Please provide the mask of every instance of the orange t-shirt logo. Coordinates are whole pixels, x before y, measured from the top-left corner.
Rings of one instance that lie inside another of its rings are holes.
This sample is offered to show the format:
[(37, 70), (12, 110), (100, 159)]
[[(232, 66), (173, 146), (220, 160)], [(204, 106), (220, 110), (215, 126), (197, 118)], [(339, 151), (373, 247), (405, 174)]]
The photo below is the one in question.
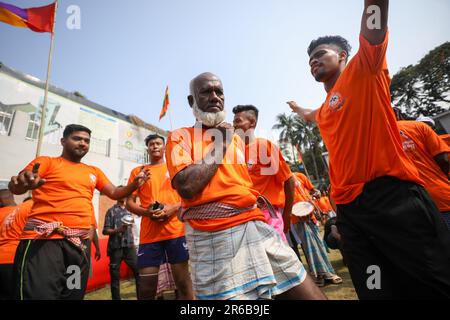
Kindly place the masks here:
[(12, 223), (16, 214), (18, 213), (19, 209), (20, 208), (16, 208), (5, 218), (4, 223), (5, 228), (8, 229), (10, 228), (10, 226)]
[(404, 140), (402, 143), (403, 149), (406, 152), (412, 152), (416, 150), (416, 146), (413, 140), (408, 137), (402, 130), (400, 130), (400, 134)]
[(89, 177), (92, 184), (95, 185), (96, 183), (97, 177), (93, 174), (89, 174)]
[(336, 112), (340, 110), (343, 106), (345, 102), (345, 99), (343, 99), (340, 93), (337, 92), (332, 94), (329, 100), (329, 107), (332, 111)]

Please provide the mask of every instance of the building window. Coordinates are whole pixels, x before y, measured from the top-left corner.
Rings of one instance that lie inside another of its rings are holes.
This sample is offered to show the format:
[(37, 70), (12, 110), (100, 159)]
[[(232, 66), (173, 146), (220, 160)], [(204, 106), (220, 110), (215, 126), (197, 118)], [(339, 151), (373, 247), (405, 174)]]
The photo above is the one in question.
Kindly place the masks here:
[(148, 163), (148, 155), (147, 151), (143, 148), (139, 150), (134, 149), (132, 146), (128, 145), (119, 145), (118, 152), (118, 158), (122, 160), (126, 160), (132, 162), (138, 163), (140, 164), (144, 164)]
[(8, 135), (10, 131), (11, 126), (14, 112), (13, 110), (0, 110), (0, 134), (3, 135)]
[(38, 138), (40, 122), (40, 119), (38, 118), (36, 113), (30, 113), (29, 115), (29, 119), (27, 133), (26, 138), (28, 139), (35, 140)]
[(105, 140), (91, 137), (90, 144), (90, 152), (91, 152), (103, 155), (107, 157), (109, 157), (110, 153), (110, 143), (111, 139)]

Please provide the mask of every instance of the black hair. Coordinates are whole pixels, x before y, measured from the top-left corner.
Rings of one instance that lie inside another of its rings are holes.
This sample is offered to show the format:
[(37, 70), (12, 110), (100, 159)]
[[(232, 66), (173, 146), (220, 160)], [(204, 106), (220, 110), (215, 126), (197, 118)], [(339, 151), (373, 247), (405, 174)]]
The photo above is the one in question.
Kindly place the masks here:
[(331, 44), (336, 46), (347, 53), (347, 60), (350, 55), (351, 51), (351, 46), (348, 41), (344, 38), (340, 36), (324, 36), (312, 41), (309, 46), (307, 50), (308, 55), (312, 55), (311, 54), (314, 50), (314, 49), (323, 44)]
[(233, 108), (232, 112), (235, 114), (242, 112), (247, 112), (249, 111), (253, 113), (256, 119), (257, 120), (258, 120), (259, 110), (253, 105), (238, 105)]
[(91, 130), (88, 128), (84, 126), (76, 124), (71, 124), (66, 126), (63, 133), (63, 137), (66, 138), (70, 136), (73, 132), (75, 132), (79, 131), (86, 132), (90, 135), (91, 135)]
[(145, 139), (145, 146), (148, 146), (148, 143), (152, 140), (158, 139), (162, 139), (163, 143), (165, 143), (165, 141), (164, 137), (161, 136), (157, 134), (152, 134), (148, 135)]

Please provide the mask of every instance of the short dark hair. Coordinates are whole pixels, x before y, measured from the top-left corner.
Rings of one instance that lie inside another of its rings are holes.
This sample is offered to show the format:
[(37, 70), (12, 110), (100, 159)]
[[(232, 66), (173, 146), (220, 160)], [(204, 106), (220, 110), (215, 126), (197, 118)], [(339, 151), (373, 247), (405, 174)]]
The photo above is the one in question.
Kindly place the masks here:
[(253, 105), (237, 105), (237, 106), (233, 108), (232, 112), (235, 114), (242, 112), (252, 112), (257, 120), (258, 120), (259, 110)]
[(311, 55), (314, 49), (323, 44), (330, 44), (334, 45), (338, 47), (347, 53), (347, 60), (350, 55), (351, 51), (351, 46), (348, 41), (344, 38), (340, 36), (324, 36), (312, 41), (307, 49), (308, 55)]
[(66, 126), (63, 133), (63, 137), (66, 138), (70, 136), (73, 132), (81, 131), (86, 132), (90, 135), (91, 135), (91, 130), (88, 128), (84, 126), (76, 124), (71, 124)]
[(148, 143), (152, 140), (158, 139), (162, 139), (163, 143), (165, 143), (165, 141), (164, 137), (161, 136), (157, 134), (152, 134), (148, 135), (145, 139), (145, 146), (148, 146)]

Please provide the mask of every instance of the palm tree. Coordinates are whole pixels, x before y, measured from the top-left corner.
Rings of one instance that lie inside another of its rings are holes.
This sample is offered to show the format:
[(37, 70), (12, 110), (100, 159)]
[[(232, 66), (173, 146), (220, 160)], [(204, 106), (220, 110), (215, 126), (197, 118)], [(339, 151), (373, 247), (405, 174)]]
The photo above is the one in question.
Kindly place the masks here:
[(276, 120), (276, 124), (272, 128), (277, 130), (281, 130), (279, 137), (279, 142), (288, 142), (291, 146), (292, 158), (295, 164), (297, 162), (297, 158), (295, 154), (294, 147), (294, 143), (296, 136), (295, 119), (291, 116), (289, 116), (284, 113), (277, 115)]
[(317, 152), (320, 152), (320, 145), (321, 141), (320, 134), (316, 125), (311, 123), (307, 123), (303, 120), (295, 116), (294, 123), (294, 128), (295, 136), (294, 143), (304, 150), (311, 150), (311, 156), (314, 169), (315, 177), (319, 179), (319, 172), (317, 163), (316, 158)]

